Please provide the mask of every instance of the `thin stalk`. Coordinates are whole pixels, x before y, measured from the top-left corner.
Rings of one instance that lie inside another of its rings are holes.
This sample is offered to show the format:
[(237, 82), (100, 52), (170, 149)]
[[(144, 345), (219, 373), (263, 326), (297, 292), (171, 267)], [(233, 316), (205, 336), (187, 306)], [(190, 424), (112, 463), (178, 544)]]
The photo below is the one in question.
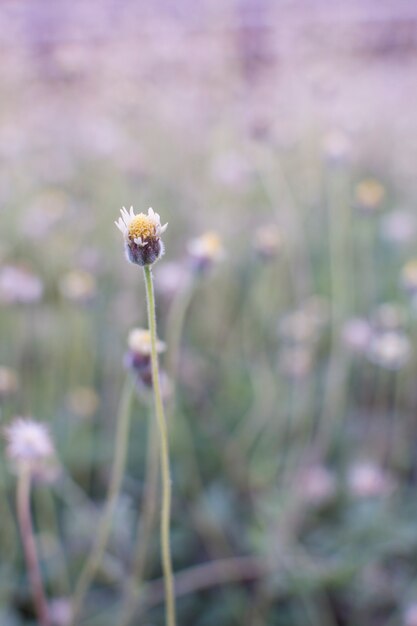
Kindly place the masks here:
[(35, 540), (30, 507), (31, 477), (30, 469), (24, 464), (20, 469), (18, 478), (17, 493), (17, 510), (19, 526), (22, 540), (29, 579), (38, 619), (41, 626), (50, 626), (50, 621), (48, 607), (44, 591)]
[[(167, 323), (168, 353), (167, 357), (168, 371), (171, 380), (175, 383), (180, 365), (180, 349), (185, 319), (194, 291), (194, 277), (190, 276), (184, 288), (175, 296)], [(174, 395), (176, 388), (176, 384), (174, 385)], [(171, 404), (175, 404), (174, 399)]]
[[(187, 314), (191, 303), (195, 285), (195, 277), (192, 273), (181, 291), (177, 293), (172, 304), (167, 321), (166, 337), (168, 346), (167, 363), (169, 377), (173, 385), (173, 391), (167, 408), (169, 415), (175, 415), (177, 438), (181, 443), (182, 448), (187, 450), (186, 461), (188, 465), (189, 486), (192, 492), (191, 497), (197, 498), (199, 494), (203, 492), (203, 479), (195, 447), (194, 437), (185, 413), (178, 404), (178, 373), (181, 367), (181, 343)], [(208, 553), (215, 558), (219, 558), (231, 552), (228, 541), (221, 529), (215, 527), (215, 518), (210, 510), (204, 511), (204, 519), (195, 514), (193, 507), (190, 507), (190, 514), (205, 544)]]
[(115, 453), (109, 487), (104, 512), (99, 525), (95, 541), (77, 583), (73, 598), (73, 624), (76, 624), (87, 592), (100, 566), (110, 533), (112, 521), (119, 494), (126, 463), (131, 412), (131, 406), (133, 395), (133, 382), (127, 378), (120, 403), (117, 421), (116, 444)]
[(122, 606), (120, 622), (120, 626), (127, 626), (133, 618), (136, 608), (138, 602), (137, 597), (144, 579), (146, 568), (150, 542), (156, 514), (157, 508), (158, 480), (159, 476), (159, 452), (156, 423), (153, 420), (149, 425), (147, 447), (147, 455), (145, 479), (144, 498), (140, 518), (136, 535), (137, 536), (134, 556), (132, 565)]
[(171, 558), (170, 537), (171, 493), (170, 463), (169, 456), (168, 434), (160, 385), (157, 346), (155, 303), (151, 266), (145, 265), (144, 271), (147, 299), (149, 328), (151, 337), (151, 353), (152, 375), (156, 417), (160, 436), (160, 451), (162, 486), (161, 533), (162, 564), (163, 568), (166, 602), (166, 626), (176, 626), (174, 584)]
[[(34, 500), (34, 515), (38, 528), (47, 529), (50, 534), (53, 547), (53, 557), (54, 563), (58, 563), (59, 567), (53, 576), (49, 576), (50, 584), (50, 590), (53, 595), (57, 597), (67, 597), (71, 594), (71, 589), (66, 556), (62, 545), (60, 539), (58, 522), (54, 499), (52, 494), (49, 488), (37, 489)], [(42, 550), (40, 550), (41, 559), (44, 560), (46, 567), (46, 572), (48, 572), (48, 565), (42, 557)]]

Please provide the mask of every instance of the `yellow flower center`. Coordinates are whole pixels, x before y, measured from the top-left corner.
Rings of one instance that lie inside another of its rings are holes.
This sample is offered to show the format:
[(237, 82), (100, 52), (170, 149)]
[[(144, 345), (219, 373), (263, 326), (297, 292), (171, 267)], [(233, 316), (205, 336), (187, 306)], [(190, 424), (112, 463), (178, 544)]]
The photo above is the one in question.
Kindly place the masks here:
[(151, 238), (155, 236), (155, 223), (151, 218), (144, 214), (140, 213), (133, 218), (129, 226), (128, 232), (131, 239), (135, 239), (140, 237), (144, 240)]
[(385, 193), (385, 189), (381, 183), (374, 179), (365, 179), (358, 184), (356, 188), (356, 196), (359, 202), (363, 205), (368, 208), (375, 208), (384, 201)]
[(219, 254), (222, 250), (222, 246), (220, 238), (215, 232), (210, 231), (201, 236), (200, 240), (202, 247), (206, 253), (210, 256), (215, 256)]

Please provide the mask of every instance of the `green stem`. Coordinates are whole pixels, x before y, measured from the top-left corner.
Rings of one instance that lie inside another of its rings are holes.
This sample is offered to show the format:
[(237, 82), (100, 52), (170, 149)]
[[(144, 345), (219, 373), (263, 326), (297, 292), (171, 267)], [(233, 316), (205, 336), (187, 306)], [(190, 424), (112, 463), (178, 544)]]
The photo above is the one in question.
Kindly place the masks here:
[(171, 486), (169, 453), (168, 436), (160, 385), (158, 359), (154, 292), (151, 268), (147, 264), (144, 268), (148, 310), (148, 319), (151, 338), (151, 348), (152, 376), (156, 417), (160, 436), (161, 452), (160, 456), (161, 462), (162, 492), (161, 527), (161, 537), (162, 559), (166, 600), (166, 626), (175, 626), (176, 621), (175, 614), (174, 583), (172, 567), (170, 544), (170, 521), (171, 499)]
[(159, 469), (159, 458), (158, 433), (156, 425), (153, 420), (149, 425), (147, 447), (147, 454), (144, 495), (144, 499), (136, 536), (136, 543), (133, 561), (122, 606), (120, 622), (119, 626), (127, 626), (133, 618), (138, 602), (138, 598), (144, 578), (146, 569), (151, 537), (157, 510), (157, 504)]
[[(194, 290), (194, 279), (190, 277), (185, 286), (174, 298), (169, 316), (167, 322), (167, 329), (166, 333), (168, 344), (168, 352), (167, 356), (168, 370), (168, 374), (174, 385), (174, 395), (176, 388), (176, 380), (180, 364), (180, 352), (181, 342), (185, 320)], [(172, 401), (173, 406), (175, 403), (175, 395)]]
[(17, 489), (17, 507), (18, 519), (30, 584), (36, 609), (38, 619), (41, 626), (50, 626), (50, 621), (48, 607), (43, 587), (36, 545), (30, 508), (31, 473), (29, 468), (24, 465), (20, 468)]
[(73, 599), (73, 624), (76, 624), (87, 592), (100, 566), (110, 533), (112, 521), (120, 490), (126, 462), (131, 411), (131, 404), (133, 396), (133, 382), (127, 378), (120, 403), (117, 421), (116, 447), (109, 488), (104, 512), (99, 525), (95, 543), (94, 543), (77, 583)]

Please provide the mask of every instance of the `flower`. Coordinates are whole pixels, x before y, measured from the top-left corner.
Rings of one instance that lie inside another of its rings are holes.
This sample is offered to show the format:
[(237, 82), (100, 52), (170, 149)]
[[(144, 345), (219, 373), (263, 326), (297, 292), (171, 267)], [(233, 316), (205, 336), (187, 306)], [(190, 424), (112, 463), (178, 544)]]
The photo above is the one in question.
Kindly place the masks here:
[(76, 303), (84, 304), (92, 300), (96, 294), (97, 287), (95, 278), (91, 273), (80, 270), (72, 270), (62, 277), (59, 283), (59, 289), (63, 297)]
[(0, 269), (0, 302), (6, 304), (29, 304), (37, 302), (42, 298), (44, 287), (41, 279), (28, 269), (19, 266), (7, 265)]
[(401, 281), (402, 285), (407, 292), (414, 295), (417, 291), (417, 258), (412, 258), (404, 265), (401, 271)]
[[(147, 356), (151, 356), (151, 338), (150, 331), (146, 329), (138, 328), (134, 328), (129, 334), (128, 341), (128, 345), (130, 350), (136, 354)], [(157, 339), (157, 352), (160, 353), (165, 351), (166, 347), (165, 343)]]
[(337, 130), (333, 130), (326, 134), (323, 139), (323, 150), (325, 158), (330, 164), (337, 165), (345, 163), (348, 159), (351, 151), (351, 143), (349, 137), (344, 132)]
[(347, 320), (343, 326), (342, 331), (342, 340), (345, 346), (351, 351), (355, 353), (363, 353), (368, 349), (372, 336), (372, 328), (369, 322), (365, 319), (357, 317), (352, 318)]
[(93, 388), (84, 386), (79, 386), (72, 389), (68, 394), (66, 398), (66, 405), (70, 412), (77, 417), (87, 419), (93, 416), (100, 404), (100, 399), (97, 393)]
[(160, 218), (159, 214), (154, 212), (150, 207), (147, 215), (143, 213), (135, 214), (132, 206), (129, 212), (123, 207), (121, 210), (121, 217), (114, 223), (124, 236), (126, 253), (128, 260), (132, 263), (142, 266), (151, 265), (157, 261), (164, 253), (164, 245), (160, 238), (167, 228), (168, 224), (161, 226)]
[[(128, 350), (124, 358), (125, 367), (132, 372), (137, 388), (140, 393), (152, 389), (153, 384), (151, 355), (152, 351), (150, 330), (141, 328), (135, 328), (129, 333), (128, 340)], [(164, 371), (160, 371), (160, 379), (162, 394), (166, 399), (172, 394), (172, 387), (170, 379)], [(159, 354), (166, 350), (166, 343), (158, 339), (156, 340), (156, 349)]]
[(409, 244), (413, 242), (417, 233), (417, 222), (414, 215), (411, 211), (398, 209), (393, 211), (388, 214), (381, 220), (380, 231), (382, 238), (389, 243), (399, 246)]
[[(152, 351), (150, 330), (139, 328), (135, 328), (129, 333), (128, 340), (128, 350), (125, 356), (125, 366), (136, 373), (148, 379), (152, 380), (151, 356)], [(164, 352), (166, 348), (166, 344), (158, 339), (157, 340), (157, 352), (160, 353)]]
[(277, 226), (271, 224), (269, 225), (264, 225), (258, 228), (255, 233), (254, 246), (257, 253), (261, 259), (266, 260), (272, 259), (280, 253), (283, 242), (282, 235)]
[(7, 443), (7, 454), (10, 460), (19, 464), (25, 464), (32, 469), (36, 469), (44, 463), (54, 459), (54, 447), (47, 426), (30, 418), (16, 417), (14, 421), (8, 426), (4, 430)]
[(352, 495), (361, 498), (370, 498), (380, 496), (389, 495), (392, 491), (395, 485), (393, 477), (372, 461), (358, 461), (349, 470), (347, 478), (347, 484)]
[(356, 185), (355, 194), (356, 201), (358, 208), (367, 214), (372, 214), (379, 210), (386, 196), (386, 191), (383, 185), (377, 180), (373, 178), (368, 178), (361, 181)]
[(402, 368), (409, 361), (411, 354), (411, 345), (410, 341), (405, 333), (401, 331), (385, 331), (380, 333), (376, 333), (370, 343), (367, 355), (368, 359), (373, 363), (381, 367), (392, 371), (396, 371)]
[(217, 233), (213, 231), (208, 231), (199, 237), (192, 240), (188, 243), (188, 252), (192, 262), (193, 267), (198, 271), (204, 271), (208, 269), (213, 265), (224, 257), (224, 252), (221, 240)]

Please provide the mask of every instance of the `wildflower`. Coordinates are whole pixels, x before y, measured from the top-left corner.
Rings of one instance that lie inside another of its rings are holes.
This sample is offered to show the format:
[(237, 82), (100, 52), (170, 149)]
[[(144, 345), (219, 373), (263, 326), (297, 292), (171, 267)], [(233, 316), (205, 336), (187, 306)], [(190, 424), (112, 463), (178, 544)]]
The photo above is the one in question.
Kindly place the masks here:
[(323, 140), (323, 152), (326, 159), (330, 164), (337, 165), (345, 163), (348, 159), (351, 151), (351, 143), (347, 135), (341, 131), (335, 130), (326, 134)]
[(382, 238), (389, 243), (396, 245), (405, 245), (413, 241), (417, 233), (417, 223), (414, 215), (410, 211), (402, 210), (395, 210), (386, 215), (381, 221), (380, 230)]
[(201, 236), (190, 241), (188, 245), (188, 252), (194, 267), (196, 271), (205, 271), (224, 257), (224, 252), (221, 240), (215, 231), (210, 231), (205, 233)]
[[(138, 372), (142, 372), (149, 371), (151, 374), (151, 355), (152, 349), (150, 331), (146, 329), (136, 328), (130, 332), (128, 339), (128, 352), (125, 358), (125, 363), (127, 367)], [(157, 352), (161, 353), (165, 351), (166, 346), (164, 342), (157, 340)]]
[(402, 285), (406, 291), (412, 294), (417, 293), (417, 259), (413, 258), (406, 263), (403, 267), (401, 273), (401, 281)]
[(365, 213), (372, 214), (379, 209), (383, 202), (386, 194), (384, 186), (377, 180), (373, 178), (363, 179), (360, 183), (358, 183), (355, 189), (355, 196), (358, 207)]
[(7, 442), (7, 455), (11, 461), (19, 465), (23, 464), (34, 470), (46, 463), (54, 459), (54, 447), (47, 426), (30, 418), (17, 417), (10, 425), (5, 428), (5, 435)]
[(69, 300), (83, 304), (92, 300), (96, 293), (96, 282), (94, 276), (89, 272), (73, 270), (64, 275), (60, 281), (59, 286), (60, 291), (63, 297)]
[(394, 371), (401, 369), (409, 360), (411, 351), (411, 347), (409, 339), (403, 332), (393, 331), (386, 331), (388, 332), (376, 333), (369, 346), (368, 354), (367, 355), (370, 361), (386, 369)]
[(353, 352), (358, 353), (365, 352), (369, 345), (372, 335), (372, 330), (368, 321), (361, 318), (352, 318), (345, 323), (342, 330), (342, 340), (346, 347)]
[(71, 413), (80, 418), (88, 419), (96, 413), (100, 403), (99, 397), (96, 391), (92, 388), (84, 386), (79, 386), (70, 391), (66, 399), (66, 404)]
[(393, 331), (400, 330), (405, 326), (406, 320), (406, 314), (404, 309), (399, 305), (395, 303), (391, 303), (387, 302), (380, 305), (376, 310), (373, 317), (373, 324), (376, 329), (380, 331)]
[(39, 301), (42, 297), (44, 289), (41, 279), (30, 271), (19, 266), (7, 265), (2, 268), (0, 272), (0, 301), (6, 304), (29, 304)]
[(268, 260), (275, 258), (281, 250), (282, 246), (282, 236), (280, 230), (274, 225), (264, 225), (255, 231), (255, 240), (254, 242), (255, 250), (261, 259)]
[(374, 497), (388, 495), (392, 492), (394, 486), (394, 482), (392, 477), (380, 467), (371, 461), (364, 461), (355, 463), (348, 473), (348, 485), (352, 495), (361, 498)]
[(166, 230), (168, 224), (161, 226), (160, 218), (159, 214), (154, 212), (150, 207), (147, 215), (143, 213), (135, 214), (132, 206), (129, 212), (123, 207), (121, 210), (121, 216), (115, 223), (117, 227), (122, 233), (124, 237), (126, 254), (128, 260), (132, 263), (142, 266), (151, 265), (157, 261), (164, 253), (164, 246), (160, 237)]

